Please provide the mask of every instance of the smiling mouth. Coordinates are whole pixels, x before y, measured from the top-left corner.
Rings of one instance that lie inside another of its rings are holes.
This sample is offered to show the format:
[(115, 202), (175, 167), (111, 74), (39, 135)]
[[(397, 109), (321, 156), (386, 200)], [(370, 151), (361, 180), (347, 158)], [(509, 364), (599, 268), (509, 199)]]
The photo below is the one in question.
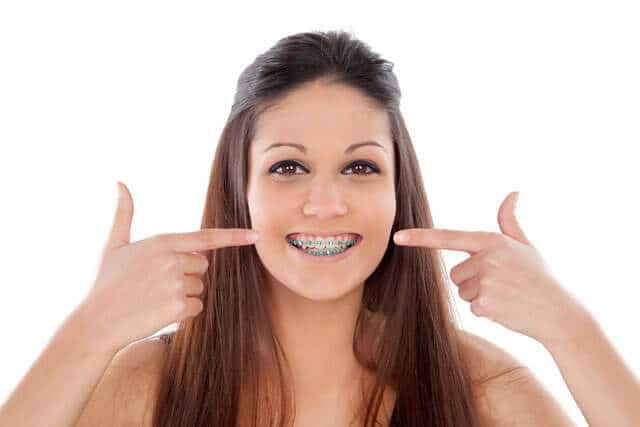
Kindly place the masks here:
[(323, 257), (329, 257), (339, 255), (348, 251), (362, 240), (362, 236), (356, 235), (352, 239), (346, 240), (330, 241), (324, 244), (318, 246), (311, 241), (305, 242), (298, 240), (287, 238), (286, 239), (289, 244), (302, 252), (309, 255)]

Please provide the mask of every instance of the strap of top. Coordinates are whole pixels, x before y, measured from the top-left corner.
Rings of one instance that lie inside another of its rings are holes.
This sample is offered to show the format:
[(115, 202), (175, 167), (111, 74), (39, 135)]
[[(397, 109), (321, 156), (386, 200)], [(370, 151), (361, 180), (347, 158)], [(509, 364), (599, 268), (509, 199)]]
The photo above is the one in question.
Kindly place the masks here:
[(169, 332), (171, 333), (167, 333), (159, 335), (156, 337), (166, 343), (168, 345), (170, 345), (171, 342), (174, 334), (174, 332)]

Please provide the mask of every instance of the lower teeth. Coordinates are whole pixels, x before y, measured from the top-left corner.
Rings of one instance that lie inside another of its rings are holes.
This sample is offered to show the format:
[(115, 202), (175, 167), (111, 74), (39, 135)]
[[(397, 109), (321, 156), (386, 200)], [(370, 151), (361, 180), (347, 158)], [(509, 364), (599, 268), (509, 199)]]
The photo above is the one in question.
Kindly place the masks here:
[(344, 252), (356, 243), (351, 243), (343, 249), (339, 248), (327, 250), (321, 250), (303, 249), (297, 246), (292, 244), (293, 246), (307, 254), (315, 256), (330, 256), (339, 254)]
[(327, 256), (336, 255), (342, 253), (346, 251), (346, 249), (342, 250), (335, 250), (315, 251), (311, 251), (303, 250), (305, 253), (316, 256)]

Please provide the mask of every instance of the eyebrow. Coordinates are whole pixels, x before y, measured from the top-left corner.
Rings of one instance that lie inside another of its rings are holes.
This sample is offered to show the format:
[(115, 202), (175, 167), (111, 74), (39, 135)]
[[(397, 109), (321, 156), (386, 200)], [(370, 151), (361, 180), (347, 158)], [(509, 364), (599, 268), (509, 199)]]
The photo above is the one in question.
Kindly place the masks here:
[[(371, 145), (379, 147), (386, 152), (386, 148), (378, 142), (374, 141), (363, 141), (351, 145), (345, 149), (345, 153), (348, 154), (354, 151), (354, 150), (363, 146)], [(278, 142), (273, 144), (272, 144), (263, 150), (263, 153), (273, 148), (284, 146), (289, 146), (297, 149), (303, 152), (303, 153), (307, 153), (307, 149), (304, 145), (300, 144), (284, 142)]]

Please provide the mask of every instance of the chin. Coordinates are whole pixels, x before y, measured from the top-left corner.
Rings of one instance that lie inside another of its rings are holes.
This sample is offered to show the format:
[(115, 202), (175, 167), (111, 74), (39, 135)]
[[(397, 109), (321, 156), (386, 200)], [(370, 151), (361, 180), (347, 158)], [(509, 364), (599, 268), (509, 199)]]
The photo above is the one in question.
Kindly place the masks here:
[[(338, 260), (332, 261), (318, 261), (302, 256), (298, 249), (286, 243), (262, 242), (258, 241), (255, 245), (259, 257), (270, 277), (271, 290), (288, 297), (294, 296), (317, 302), (326, 302), (339, 300), (357, 291), (361, 291), (367, 278), (373, 273), (384, 254), (386, 248), (382, 245), (378, 248), (376, 242), (356, 246), (349, 255)], [(365, 238), (362, 243), (367, 243)]]
[(279, 283), (275, 286), (285, 287), (287, 292), (300, 298), (315, 302), (328, 302), (340, 300), (358, 290), (364, 285), (364, 281), (359, 284), (348, 284), (344, 282), (337, 282), (328, 278), (322, 279), (315, 280), (311, 283)]

